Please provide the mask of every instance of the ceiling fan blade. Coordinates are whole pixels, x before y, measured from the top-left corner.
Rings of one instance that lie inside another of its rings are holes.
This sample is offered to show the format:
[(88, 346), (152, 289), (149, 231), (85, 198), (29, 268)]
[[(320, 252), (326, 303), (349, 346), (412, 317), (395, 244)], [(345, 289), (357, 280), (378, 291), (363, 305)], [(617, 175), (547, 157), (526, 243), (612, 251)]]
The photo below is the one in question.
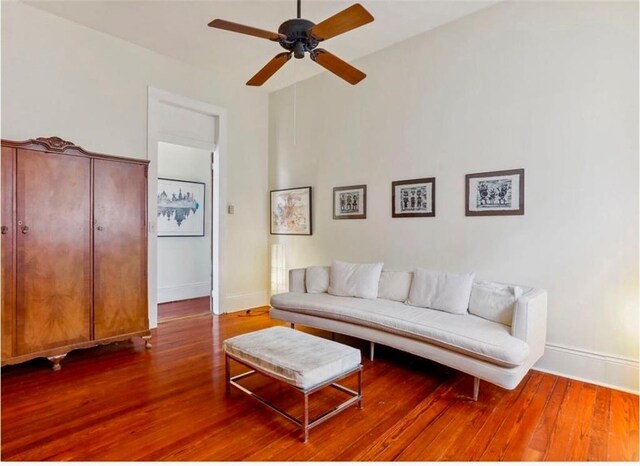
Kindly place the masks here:
[(285, 64), (292, 57), (292, 52), (284, 52), (277, 55), (271, 60), (246, 83), (246, 85), (253, 86), (260, 86), (263, 84)]
[(313, 36), (319, 40), (326, 40), (346, 32), (374, 21), (373, 16), (361, 5), (357, 3), (353, 5), (312, 27), (310, 31)]
[(316, 49), (311, 54), (311, 58), (326, 69), (353, 85), (357, 84), (366, 77), (366, 74), (334, 55), (323, 49)]
[(275, 41), (286, 38), (283, 34), (281, 34), (252, 27), (219, 19), (215, 19), (207, 25), (210, 27), (221, 29), (267, 39)]

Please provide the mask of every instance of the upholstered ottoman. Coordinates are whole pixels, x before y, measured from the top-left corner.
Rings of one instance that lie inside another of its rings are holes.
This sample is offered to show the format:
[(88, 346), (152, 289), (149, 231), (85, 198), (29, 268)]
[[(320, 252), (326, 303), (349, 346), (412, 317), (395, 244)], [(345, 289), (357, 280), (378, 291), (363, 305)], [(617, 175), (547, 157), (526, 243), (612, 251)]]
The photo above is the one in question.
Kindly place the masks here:
[[(225, 379), (227, 392), (234, 386), (288, 419), (303, 430), (304, 442), (308, 440), (309, 430), (329, 418), (357, 402), (359, 408), (362, 408), (362, 368), (360, 351), (345, 345), (284, 327), (272, 327), (230, 338), (224, 341), (223, 346), (225, 353)], [(301, 393), (304, 399), (304, 415), (302, 420), (297, 419), (238, 383), (240, 379), (250, 376), (257, 372), (286, 383)], [(313, 393), (330, 386), (351, 395), (349, 399), (314, 419), (309, 420), (309, 396)], [(358, 391), (353, 390), (338, 384), (337, 381), (358, 372)], [(230, 358), (250, 368), (252, 370), (234, 376), (230, 374)]]

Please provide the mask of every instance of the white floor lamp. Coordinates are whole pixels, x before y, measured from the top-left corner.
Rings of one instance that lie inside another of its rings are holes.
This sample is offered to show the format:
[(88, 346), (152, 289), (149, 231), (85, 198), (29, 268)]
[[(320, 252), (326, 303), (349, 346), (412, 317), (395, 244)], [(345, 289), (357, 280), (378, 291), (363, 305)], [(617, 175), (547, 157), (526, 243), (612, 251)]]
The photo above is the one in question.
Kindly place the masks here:
[(271, 247), (271, 295), (287, 292), (287, 280), (286, 259), (285, 248), (284, 244), (273, 244)]

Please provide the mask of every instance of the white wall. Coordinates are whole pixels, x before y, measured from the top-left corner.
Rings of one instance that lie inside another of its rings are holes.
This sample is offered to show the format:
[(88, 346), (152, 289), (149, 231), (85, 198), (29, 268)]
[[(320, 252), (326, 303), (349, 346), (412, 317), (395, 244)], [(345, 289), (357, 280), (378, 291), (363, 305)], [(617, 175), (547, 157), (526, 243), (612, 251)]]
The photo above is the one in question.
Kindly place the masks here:
[[(213, 74), (17, 2), (2, 2), (2, 58), (2, 138), (21, 140), (41, 136), (56, 135), (76, 143), (92, 151), (144, 159), (147, 155), (147, 87), (151, 86), (227, 108), (228, 114), (228, 148), (221, 185), (222, 197), (236, 206), (235, 215), (221, 217), (220, 275), (223, 312), (266, 304), (268, 294), (267, 238), (268, 234), (267, 143), (268, 97), (264, 91), (246, 88), (242, 82), (228, 82), (223, 75)], [(150, 276), (155, 276), (157, 270), (149, 270)], [(153, 326), (156, 316), (149, 315)]]
[(212, 181), (211, 170), (211, 153), (201, 149), (160, 142), (158, 150), (158, 177), (205, 183), (204, 222), (204, 237), (158, 237), (158, 303), (208, 296), (211, 290), (211, 214), (212, 210), (211, 185)]
[[(332, 258), (364, 262), (383, 261), (389, 269), (410, 269), (417, 266), (453, 271), (476, 271), (478, 278), (536, 286), (549, 290), (548, 350), (539, 368), (638, 391), (638, 4), (634, 2), (505, 2), (463, 18), (354, 62), (369, 76), (355, 88), (326, 73), (270, 95), (270, 189), (310, 185), (314, 187), (314, 234), (310, 237), (272, 237), (272, 242), (286, 243), (289, 268), (330, 263)], [(516, 168), (526, 169), (525, 216), (464, 217), (464, 175), (469, 173)], [(391, 219), (391, 181), (434, 176), (437, 180), (437, 218)], [(332, 221), (331, 200), (333, 186), (368, 184), (368, 219)]]

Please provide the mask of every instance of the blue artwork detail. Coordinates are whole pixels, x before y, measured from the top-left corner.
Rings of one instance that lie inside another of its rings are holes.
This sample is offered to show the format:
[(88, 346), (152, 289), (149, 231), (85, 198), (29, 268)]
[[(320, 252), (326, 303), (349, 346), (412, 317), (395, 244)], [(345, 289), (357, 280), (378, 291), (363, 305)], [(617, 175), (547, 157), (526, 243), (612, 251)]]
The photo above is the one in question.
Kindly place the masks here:
[(189, 192), (183, 194), (181, 189), (179, 189), (177, 195), (174, 191), (170, 196), (164, 189), (157, 197), (158, 213), (158, 217), (162, 216), (165, 217), (169, 220), (174, 220), (179, 227), (188, 216), (193, 213), (195, 214), (200, 207), (200, 205), (195, 199), (193, 193)]

